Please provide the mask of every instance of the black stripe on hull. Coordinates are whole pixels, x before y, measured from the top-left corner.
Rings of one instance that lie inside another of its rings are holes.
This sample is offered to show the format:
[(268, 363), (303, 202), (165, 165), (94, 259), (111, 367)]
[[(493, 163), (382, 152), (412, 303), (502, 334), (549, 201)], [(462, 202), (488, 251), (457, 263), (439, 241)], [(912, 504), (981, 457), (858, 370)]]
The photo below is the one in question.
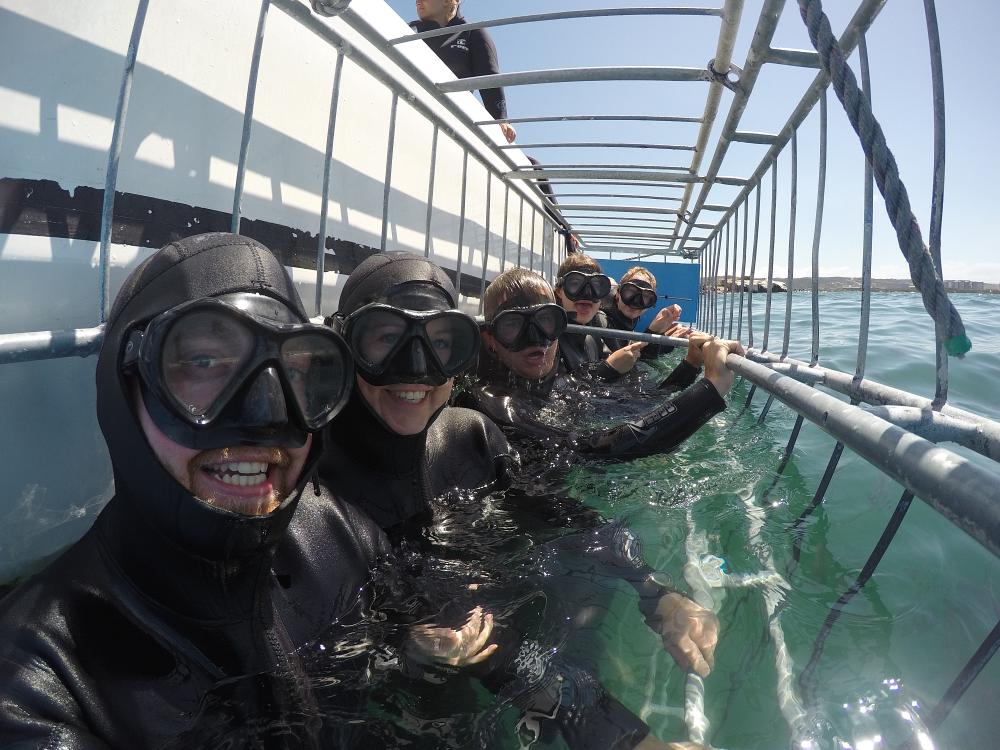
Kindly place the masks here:
[[(99, 242), (104, 190), (91, 187), (77, 187), (72, 193), (50, 180), (0, 178), (0, 233), (63, 238)], [(191, 235), (216, 231), (230, 231), (232, 214), (143, 195), (116, 192), (111, 243), (142, 247), (157, 248)], [(317, 238), (314, 233), (266, 221), (241, 218), (240, 233), (257, 240), (272, 250), (285, 266), (315, 271)], [(325, 241), (325, 270), (347, 275), (366, 258), (380, 251), (374, 248), (328, 236)], [(463, 295), (479, 298), (481, 281), (479, 277), (462, 273), (460, 290)], [(445, 268), (446, 272), (455, 283), (455, 270)]]

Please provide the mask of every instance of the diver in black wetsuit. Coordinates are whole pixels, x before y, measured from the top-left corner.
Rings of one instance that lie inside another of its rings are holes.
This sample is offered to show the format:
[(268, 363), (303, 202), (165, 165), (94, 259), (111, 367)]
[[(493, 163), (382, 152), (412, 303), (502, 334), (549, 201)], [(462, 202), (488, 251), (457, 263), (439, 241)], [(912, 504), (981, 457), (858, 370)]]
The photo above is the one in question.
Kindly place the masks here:
[[(337, 316), (329, 321), (349, 341), (358, 369), (356, 387), (347, 408), (330, 424), (326, 451), (320, 466), (320, 478), (335, 493), (370, 512), (403, 550), (416, 549), (489, 568), (491, 547), (509, 536), (476, 534), (473, 548), (456, 549), (435, 543), (433, 527), (458, 504), (482, 509), (475, 496), (507, 487), (516, 464), (502, 432), (479, 412), (447, 405), (454, 377), (472, 364), (479, 347), (479, 330), (473, 319), (455, 310), (456, 292), (445, 272), (422, 257), (397, 251), (370, 257), (354, 270), (343, 289)], [(425, 556), (417, 561), (427, 582), (422, 592), (449, 590), (444, 603), (460, 610), (456, 628), (426, 624), (418, 628), (410, 653), (427, 662), (462, 667), (483, 663), (478, 674), (496, 695), (536, 714), (550, 716), (569, 744), (576, 749), (619, 747), (660, 747), (645, 725), (605, 692), (587, 671), (566, 663), (552, 650), (522, 637), (519, 626), (504, 622), (493, 629), (493, 615), (484, 611), (499, 595), (495, 583), (470, 593), (464, 583), (450, 586), (437, 575), (451, 563), (437, 564)], [(627, 532), (588, 517), (587, 534), (560, 542), (563, 548), (609, 549), (605, 556), (589, 554), (587, 568), (630, 581), (645, 599), (652, 616), (666, 590), (647, 579), (653, 569), (621, 552)], [(534, 568), (499, 587), (516, 599), (528, 600), (538, 572)], [(674, 626), (686, 634), (691, 626), (678, 614)], [(490, 721), (477, 739), (488, 746)], [(475, 521), (466, 512), (458, 522), (471, 528)], [(440, 497), (450, 490), (455, 497), (450, 508)], [(521, 518), (531, 515), (538, 522), (538, 508), (530, 508)], [(565, 517), (558, 528), (566, 533)]]
[(390, 552), (383, 535), (362, 512), (325, 495), (307, 481), (319, 453), (318, 433), (347, 397), (352, 369), (347, 345), (327, 328), (309, 324), (291, 280), (271, 252), (255, 241), (227, 233), (194, 236), (162, 248), (128, 276), (114, 303), (97, 363), (97, 410), (114, 466), (115, 494), (86, 535), (43, 571), (18, 587), (0, 603), (0, 747), (74, 749), (220, 747), (219, 736), (236, 747), (320, 748), (340, 744), (341, 729), (320, 727), (311, 690), (294, 650), (366, 600), (364, 589), (377, 558)]
[[(655, 305), (658, 298), (656, 291), (656, 278), (647, 270), (639, 265), (629, 269), (623, 275), (614, 294), (605, 300), (595, 320), (596, 326), (625, 331), (634, 331), (638, 321), (645, 311)], [(682, 312), (681, 306), (674, 304), (661, 309), (647, 327), (645, 333), (676, 336), (682, 333), (676, 324)], [(644, 360), (654, 359), (672, 352), (674, 347), (667, 345), (648, 344), (641, 351), (640, 358)], [(612, 352), (629, 345), (629, 340), (612, 336), (603, 336), (604, 343)]]
[[(581, 253), (575, 253), (566, 257), (559, 267), (555, 287), (555, 302), (563, 307), (569, 317), (569, 322), (584, 326), (592, 324), (599, 313), (601, 302), (610, 295), (612, 282), (593, 258)], [(630, 343), (612, 352), (596, 334), (564, 333), (559, 336), (560, 344), (558, 348), (559, 366), (562, 371), (575, 375), (593, 376), (604, 382), (616, 382), (632, 370), (646, 344), (640, 343)]]
[[(428, 45), (459, 79), (500, 73), (496, 49), (491, 36), (485, 29), (457, 30), (454, 34), (429, 37), (423, 41)], [(460, 0), (416, 0), (416, 11), (420, 19), (409, 24), (418, 33), (446, 27), (463, 25), (467, 22), (459, 13)], [(507, 116), (505, 95), (502, 88), (480, 90), (484, 106), (489, 114), (496, 120), (503, 121)], [(513, 143), (516, 137), (516, 130), (506, 122), (501, 122), (500, 126), (508, 143)]]

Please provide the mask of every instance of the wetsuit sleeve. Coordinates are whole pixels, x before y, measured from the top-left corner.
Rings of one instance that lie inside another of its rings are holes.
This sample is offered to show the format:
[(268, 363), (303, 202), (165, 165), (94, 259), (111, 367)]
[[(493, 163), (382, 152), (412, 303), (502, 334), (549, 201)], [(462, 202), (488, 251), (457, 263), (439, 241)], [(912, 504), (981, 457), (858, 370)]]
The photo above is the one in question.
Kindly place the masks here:
[(667, 377), (658, 385), (658, 389), (667, 390), (673, 392), (681, 391), (687, 388), (695, 382), (701, 370), (702, 369), (691, 364), (683, 359)]
[(489, 385), (477, 385), (459, 396), (456, 401), (457, 405), (477, 410), (486, 416), (506, 434), (521, 437), (525, 436), (565, 438), (569, 435), (568, 431), (547, 425), (538, 418), (538, 410), (542, 406), (529, 397), (517, 396), (504, 389)]
[(577, 447), (588, 452), (622, 458), (634, 458), (673, 450), (716, 414), (724, 410), (726, 403), (712, 384), (703, 379), (683, 393), (653, 410), (613, 428), (593, 433), (577, 436)]
[[(644, 360), (651, 360), (668, 354), (674, 351), (676, 347), (668, 345), (648, 344), (641, 352), (640, 358)], [(643, 333), (658, 335), (662, 335), (657, 332), (651, 330), (647, 327)]]
[[(481, 29), (469, 31), (472, 75), (477, 76), (496, 74), (500, 72), (498, 62), (496, 49), (492, 39), (488, 33)], [(507, 116), (505, 95), (502, 88), (479, 90), (485, 107), (494, 119), (505, 120)]]

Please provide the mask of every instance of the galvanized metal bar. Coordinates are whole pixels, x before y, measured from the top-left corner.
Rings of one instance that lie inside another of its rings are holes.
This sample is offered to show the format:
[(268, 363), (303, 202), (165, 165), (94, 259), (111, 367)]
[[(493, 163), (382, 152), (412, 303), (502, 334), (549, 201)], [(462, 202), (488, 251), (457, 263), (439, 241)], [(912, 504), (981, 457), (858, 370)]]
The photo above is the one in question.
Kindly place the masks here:
[(820, 69), (821, 65), (818, 53), (813, 50), (807, 50), (780, 48), (769, 48), (765, 62), (775, 64), (805, 68)]
[(752, 302), (755, 291), (756, 265), (758, 248), (759, 234), (761, 199), (761, 186), (758, 184), (755, 191), (755, 211), (754, 234), (751, 263), (750, 280), (750, 291), (748, 295), (747, 310), (748, 346), (752, 348), (754, 344), (753, 329), (753, 306)]
[(416, 33), (394, 38), (388, 41), (392, 45), (483, 28), (493, 28), (504, 25), (521, 24), (560, 20), (601, 17), (648, 16), (718, 16), (722, 12), (717, 8), (675, 7), (658, 6), (654, 7), (621, 7), (564, 11), (506, 17), (449, 26), (424, 32)]
[[(540, 171), (544, 174), (540, 179), (549, 179), (553, 171), (570, 169), (577, 170), (592, 169), (611, 170), (650, 170), (673, 171), (689, 174), (687, 166), (676, 166), (645, 163), (641, 164), (583, 163), (575, 163), (563, 164), (538, 162), (525, 165), (517, 165), (512, 172)], [(573, 172), (573, 176), (579, 176), (581, 172)], [(581, 184), (593, 184), (589, 181)]]
[(623, 181), (605, 180), (601, 179), (585, 180), (581, 180), (573, 178), (564, 179), (546, 177), (551, 184), (566, 186), (567, 185), (578, 185), (592, 187), (629, 187), (656, 188), (661, 188), (665, 190), (676, 190), (683, 185), (676, 186), (667, 184), (648, 184)]
[(908, 406), (873, 406), (868, 405), (861, 407), (865, 412), (872, 414), (935, 443), (948, 442), (958, 444), (996, 461), (1000, 461), (1000, 442), (992, 440), (983, 430), (981, 425), (964, 419), (931, 410)]
[(723, 231), (724, 239), (722, 240), (725, 248), (723, 266), (723, 283), (724, 289), (722, 299), (722, 321), (720, 335), (725, 331), (727, 309), (727, 305), (730, 295), (725, 289), (729, 266), (729, 260), (731, 241), (731, 222), (728, 221)]
[(597, 67), (546, 69), (490, 74), (440, 82), (436, 84), (439, 91), (447, 93), (519, 86), (561, 83), (614, 81), (706, 82), (712, 79), (706, 69), (664, 66), (607, 66)]
[[(425, 258), (430, 258), (430, 253), (432, 236), (431, 231), (434, 202), (434, 186), (438, 148), (438, 142), (440, 127), (435, 122), (432, 135), (431, 158), (428, 183), (428, 197), (426, 207), (425, 242)], [(488, 174), (491, 171), (487, 169)]]
[[(1000, 622), (998, 622), (948, 688), (939, 702), (931, 711), (927, 718), (925, 724), (930, 731), (935, 731), (948, 716), (955, 704), (964, 694), (968, 688), (993, 657), (1000, 645)], [(918, 750), (917, 741), (912, 739), (900, 750)]]
[(0, 335), (0, 365), (69, 357), (74, 356), (85, 357), (98, 353), (103, 340), (104, 324), (95, 327), (58, 331), (44, 331), (4, 334)]
[(493, 175), (491, 171), (487, 170), (486, 173), (487, 178), (486, 187), (486, 200), (485, 209), (486, 213), (484, 245), (478, 311), (481, 316), (484, 311), (484, 298), (486, 287), (486, 279), (490, 255), (490, 244), (491, 234), (490, 230), (491, 218), (491, 209), (492, 183)]
[[(864, 176), (862, 266), (862, 287), (857, 356), (855, 380), (860, 382), (865, 372), (870, 321), (873, 231), (874, 197), (874, 173), (871, 164), (865, 159)], [(866, 39), (863, 34), (859, 40), (859, 51), (862, 91), (867, 101), (871, 104), (871, 81)]]
[(668, 215), (678, 215), (680, 209), (655, 206), (625, 205), (620, 205), (606, 204), (602, 205), (594, 204), (560, 204), (563, 212), (580, 211), (614, 212), (659, 214)]
[(325, 152), (319, 230), (317, 240), (315, 307), (315, 316), (322, 316), (322, 301), (324, 289), (326, 245), (328, 230), (329, 199), (332, 169), (334, 140), (336, 128), (343, 65), (345, 56), (342, 52), (338, 52), (331, 94), (331, 101)]
[[(941, 256), (941, 239), (945, 184), (946, 128), (943, 67), (939, 31), (934, 0), (924, 0), (925, 15), (928, 37), (931, 68), (933, 110), (934, 116), (934, 165), (931, 212), (928, 246), (939, 278), (943, 279), (943, 270)], [(942, 327), (936, 321), (935, 328), (936, 361), (935, 404), (942, 405), (947, 402), (949, 373), (948, 356), (943, 343), (945, 336)]]
[[(734, 98), (709, 168), (705, 173), (706, 181), (691, 212), (691, 220), (696, 221), (713, 179), (724, 160), (731, 142), (731, 134), (736, 131), (765, 59), (779, 17), (785, 0), (765, 0), (760, 17), (741, 77), (739, 89)], [(747, 179), (747, 185), (734, 199), (733, 206), (746, 197), (753, 185), (758, 182), (790, 139), (792, 133), (805, 119), (818, 99), (820, 91), (828, 86), (829, 80), (821, 70), (806, 91), (793, 112), (754, 172)], [(885, 0), (862, 0), (838, 41), (845, 54), (849, 56), (853, 51), (861, 34), (867, 29), (885, 4)]]
[(484, 120), (476, 121), (476, 125), (484, 125), (497, 124), (504, 122), (512, 124), (583, 121), (619, 121), (624, 122), (635, 121), (658, 122), (701, 123), (703, 118), (686, 116), (658, 116), (636, 115), (568, 115), (562, 116), (557, 115), (553, 116), (542, 116), (511, 118), (500, 120)]
[(469, 153), (467, 149), (463, 151), (462, 174), (459, 226), (457, 248), (456, 279), (455, 281), (456, 293), (460, 299), (461, 296), (461, 287), (464, 247), (464, 240), (467, 196), (468, 178), (468, 165)]
[(520, 267), (522, 262), (523, 236), (524, 212), (524, 201), (522, 196), (520, 204), (519, 217), (517, 261), (517, 266)]
[(252, 55), (247, 94), (245, 103), (243, 129), (237, 167), (237, 173), (235, 185), (231, 223), (231, 233), (239, 233), (241, 214), (241, 203), (244, 190), (246, 163), (251, 135), (256, 92), (262, 48), (265, 34), (267, 16), (270, 5), (270, 0), (262, 0), (259, 15)]
[(820, 123), (818, 181), (816, 205), (816, 213), (812, 251), (811, 301), (812, 305), (812, 354), (810, 364), (815, 365), (819, 360), (820, 331), (819, 308), (819, 253), (822, 229), (825, 195), (827, 156), (827, 135), (828, 125), (827, 94), (825, 90), (820, 97)]
[(621, 225), (627, 228), (633, 228), (630, 224), (640, 224), (649, 225), (649, 228), (659, 229), (672, 228), (677, 222), (677, 218), (659, 218), (651, 216), (608, 216), (604, 214), (579, 214), (573, 217), (573, 227), (584, 226), (583, 221), (597, 221), (606, 222), (598, 226), (605, 227), (613, 227)]
[(787, 356), (789, 349), (794, 271), (794, 254), (796, 223), (797, 203), (798, 162), (797, 153), (797, 131), (794, 130), (790, 144), (791, 166), (790, 201), (788, 255), (786, 302), (782, 351), (781, 357)]
[(772, 163), (771, 174), (771, 196), (770, 229), (767, 285), (762, 350), (767, 352), (768, 346), (773, 288), (773, 273), (776, 236), (777, 204), (777, 159)]
[(740, 278), (740, 297), (738, 321), (736, 340), (742, 341), (743, 315), (745, 292), (748, 295), (753, 292), (749, 288), (752, 281), (747, 282), (746, 271), (748, 240), (748, 223), (749, 201), (744, 201), (744, 207), (742, 249), (741, 273)]
[(509, 212), (510, 184), (504, 180), (505, 187), (504, 208), (503, 214), (504, 218), (503, 229), (503, 246), (500, 271), (503, 272), (506, 268), (508, 248), (508, 234)]
[[(702, 123), (697, 139), (695, 152), (689, 170), (696, 175), (701, 168), (709, 138), (714, 127), (724, 86), (723, 82), (728, 81), (732, 62), (732, 55), (744, 5), (743, 0), (726, 0), (724, 5), (721, 25), (715, 55), (709, 66), (713, 81), (707, 94)], [(693, 184), (685, 187), (681, 205), (682, 215), (686, 215), (692, 192)], [(675, 234), (680, 233), (677, 227)]]
[(642, 233), (621, 231), (585, 230), (578, 225), (573, 225), (579, 237), (612, 237), (631, 238), (639, 240), (670, 239), (670, 234), (664, 234)]
[(119, 163), (124, 137), (124, 131), (131, 94), (136, 59), (148, 7), (148, 0), (139, 0), (129, 43), (125, 56), (125, 61), (116, 109), (114, 127), (109, 145), (101, 219), (101, 230), (99, 250), (99, 322), (105, 322), (110, 310), (110, 249), (115, 197)]
[(983, 468), (958, 455), (852, 406), (742, 357), (729, 355), (727, 365), (733, 372), (766, 389), (784, 403), (814, 423), (922, 499), (994, 554), (1000, 556), (1000, 471)]
[[(747, 353), (748, 358), (761, 363), (776, 371), (809, 385), (825, 387), (847, 396), (856, 404), (862, 402), (878, 406), (887, 405), (906, 406), (931, 411), (934, 403), (929, 399), (867, 379), (857, 381), (852, 375), (818, 365), (811, 367), (807, 362), (788, 357), (782, 359), (775, 354), (751, 349)], [(940, 409), (939, 413), (976, 424), (986, 438), (1000, 445), (1000, 423), (972, 412), (945, 405)]]
[(737, 211), (732, 218), (733, 228), (730, 241), (732, 261), (732, 273), (730, 287), (730, 297), (729, 322), (727, 339), (733, 339), (733, 326), (735, 314), (736, 300), (736, 292), (735, 288), (736, 280), (737, 256), (736, 247), (738, 243), (739, 227), (739, 215)]
[(659, 201), (666, 201), (679, 202), (681, 199), (677, 196), (669, 196), (665, 195), (661, 196), (638, 194), (620, 194), (598, 193), (570, 193), (560, 192), (557, 197), (560, 200), (568, 198), (611, 198), (634, 199), (639, 199)]
[(627, 142), (547, 142), (543, 143), (523, 144), (518, 143), (498, 146), (506, 150), (521, 149), (528, 151), (551, 148), (604, 148), (627, 149), (684, 151), (694, 151), (695, 146), (682, 144), (658, 144)]
[(585, 167), (560, 169), (552, 168), (534, 169), (522, 168), (505, 174), (508, 180), (525, 181), (542, 179), (555, 180), (562, 178), (574, 179), (615, 180), (629, 180), (636, 183), (652, 182), (683, 185), (687, 183), (703, 183), (704, 178), (690, 173), (675, 171), (657, 171), (654, 166), (644, 171), (636, 165), (626, 169), (617, 169), (612, 165), (608, 167), (590, 168)]
[(822, 502), (828, 489), (838, 465), (844, 449), (844, 444), (838, 441), (835, 445), (823, 475), (815, 493), (809, 505), (799, 515), (793, 525), (791, 531), (793, 539), (792, 560), (790, 571), (798, 564), (801, 554), (801, 526)]
[(384, 181), (380, 248), (382, 252), (386, 252), (389, 212), (389, 204), (391, 189), (391, 184), (397, 114), (399, 96), (397, 92), (393, 91), (390, 113), (385, 174)]
[(531, 224), (531, 234), (529, 256), (529, 265), (528, 267), (530, 271), (534, 271), (535, 242), (538, 214), (537, 211), (532, 213)]
[(718, 315), (718, 286), (719, 282), (718, 271), (721, 258), (721, 234), (717, 236), (716, 243), (715, 257), (713, 271), (713, 282), (712, 286), (713, 294), (713, 313), (712, 332), (717, 335), (720, 333)]
[(731, 140), (733, 142), (739, 142), (751, 144), (766, 145), (772, 145), (778, 137), (774, 134), (748, 131), (738, 131), (733, 133)]

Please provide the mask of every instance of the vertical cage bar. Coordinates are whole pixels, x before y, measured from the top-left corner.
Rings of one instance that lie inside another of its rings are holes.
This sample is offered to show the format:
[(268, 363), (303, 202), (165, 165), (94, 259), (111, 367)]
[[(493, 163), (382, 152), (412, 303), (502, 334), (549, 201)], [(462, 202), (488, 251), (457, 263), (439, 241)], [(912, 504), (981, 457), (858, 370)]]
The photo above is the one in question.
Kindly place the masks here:
[[(939, 278), (943, 279), (941, 252), (941, 240), (945, 183), (946, 129), (943, 69), (938, 25), (934, 0), (924, 0), (925, 14), (928, 36), (931, 70), (934, 125), (934, 165), (931, 215), (928, 244)], [(939, 409), (947, 402), (949, 382), (948, 356), (943, 344), (944, 333), (937, 321), (935, 325), (936, 371), (935, 395), (932, 408)]]
[(328, 228), (329, 199), (333, 157), (333, 151), (344, 57), (343, 50), (338, 51), (331, 96), (331, 102), (326, 145), (319, 230), (317, 240), (315, 307), (315, 316), (322, 315), (322, 300), (324, 288), (326, 244)]
[(431, 232), (434, 200), (434, 187), (438, 149), (439, 125), (435, 123), (432, 134), (431, 157), (428, 185), (428, 192), (425, 227), (425, 258), (429, 258), (432, 238)]
[(822, 230), (825, 196), (826, 173), (827, 165), (827, 138), (828, 128), (827, 89), (823, 89), (820, 99), (820, 114), (819, 167), (815, 224), (812, 251), (812, 274), (811, 283), (812, 305), (812, 351), (810, 365), (817, 365), (819, 360), (820, 323), (819, 318), (819, 254)]
[(503, 216), (504, 216), (503, 229), (503, 245), (500, 271), (503, 272), (506, 268), (509, 240), (508, 242), (509, 208), (510, 187), (509, 183), (505, 182), (505, 190)]
[(138, 5), (131, 35), (125, 58), (125, 63), (116, 111), (115, 122), (108, 153), (101, 221), (101, 230), (99, 254), (99, 318), (101, 323), (105, 322), (110, 309), (110, 250), (116, 186), (125, 125), (134, 77), (134, 70), (148, 7), (148, 0), (140, 0)]
[(399, 98), (398, 93), (394, 91), (392, 99), (387, 146), (386, 166), (385, 170), (380, 247), (381, 252), (386, 252), (387, 242), (392, 171), (398, 103)]
[(517, 266), (521, 268), (522, 262), (523, 239), (524, 207), (524, 196), (519, 194), (520, 201), (519, 206), (519, 221), (518, 238), (517, 261)]
[(723, 275), (722, 312), (718, 336), (722, 336), (725, 332), (725, 328), (728, 305), (729, 294), (726, 288), (726, 277), (728, 276), (729, 260), (731, 241), (731, 220), (726, 223), (724, 230), (725, 237), (724, 242), (725, 251), (724, 258), (722, 265)]
[(798, 176), (797, 141), (797, 129), (792, 132), (790, 144), (791, 162), (790, 207), (786, 303), (783, 341), (781, 357), (787, 357), (789, 347), (794, 273), (794, 255), (797, 203), (797, 180)]
[(456, 275), (455, 283), (456, 291), (458, 298), (456, 301), (460, 305), (464, 248), (464, 241), (466, 212), (468, 176), (468, 151), (466, 148), (463, 153), (460, 218), (458, 235), (457, 250)]
[(529, 257), (529, 270), (534, 271), (535, 242), (536, 238), (536, 228), (538, 217), (537, 209), (532, 211), (531, 228), (531, 233)]
[[(872, 167), (866, 158), (864, 175), (862, 286), (862, 293), (856, 370), (854, 378), (855, 383), (860, 382), (865, 373), (870, 318), (874, 200), (874, 175)], [(860, 34), (858, 47), (863, 94), (870, 105), (871, 102), (871, 85), (869, 61), (865, 34)]]
[(744, 212), (743, 223), (742, 254), (740, 281), (740, 297), (738, 321), (736, 340), (742, 340), (742, 334), (744, 303), (744, 295), (749, 293), (749, 285), (746, 279), (746, 271), (748, 240), (748, 225), (749, 199), (745, 199), (743, 205)]
[(737, 209), (733, 214), (732, 220), (733, 226), (733, 230), (731, 242), (732, 254), (732, 271), (730, 300), (729, 325), (727, 339), (732, 339), (733, 335), (733, 327), (736, 302), (736, 288), (737, 250), (739, 234), (739, 215)]
[(251, 135), (256, 92), (262, 48), (265, 34), (266, 20), (271, 0), (262, 0), (252, 56), (248, 87), (244, 112), (243, 132), (238, 160), (236, 181), (234, 193), (231, 227), (231, 233), (239, 233), (241, 214), (241, 204), (244, 190), (246, 163)]
[(749, 288), (747, 307), (748, 346), (752, 348), (754, 344), (753, 331), (753, 318), (752, 314), (753, 310), (752, 302), (755, 291), (755, 274), (758, 248), (761, 198), (761, 186), (758, 181), (755, 191), (755, 217)]
[(762, 351), (766, 351), (768, 346), (773, 290), (773, 277), (774, 257), (776, 246), (777, 193), (777, 156), (771, 166), (771, 205), (769, 251), (764, 327), (762, 346)]
[(485, 207), (486, 213), (484, 247), (483, 251), (482, 266), (478, 312), (481, 316), (484, 312), (484, 298), (486, 286), (486, 278), (490, 255), (490, 238), (492, 181), (492, 171), (487, 167), (486, 174), (487, 178), (486, 187), (486, 205)]

